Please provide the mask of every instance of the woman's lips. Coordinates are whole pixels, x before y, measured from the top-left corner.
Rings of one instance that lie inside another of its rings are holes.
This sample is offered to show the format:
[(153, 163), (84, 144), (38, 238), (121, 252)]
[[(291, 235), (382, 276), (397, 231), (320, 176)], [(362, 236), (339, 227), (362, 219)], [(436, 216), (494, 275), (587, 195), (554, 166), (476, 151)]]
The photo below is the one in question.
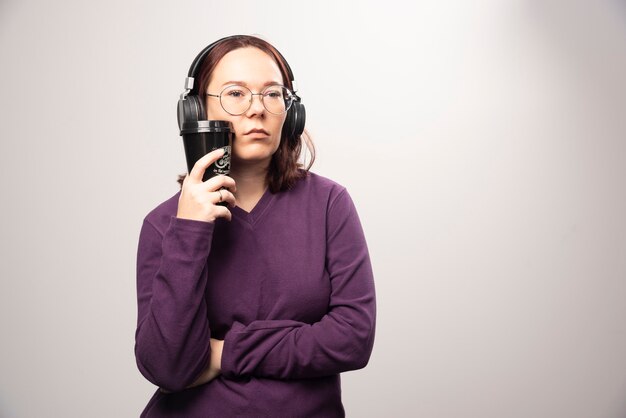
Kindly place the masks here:
[(258, 135), (269, 136), (269, 133), (265, 130), (261, 128), (254, 128), (256, 129), (252, 129), (245, 133), (243, 134), (246, 135)]

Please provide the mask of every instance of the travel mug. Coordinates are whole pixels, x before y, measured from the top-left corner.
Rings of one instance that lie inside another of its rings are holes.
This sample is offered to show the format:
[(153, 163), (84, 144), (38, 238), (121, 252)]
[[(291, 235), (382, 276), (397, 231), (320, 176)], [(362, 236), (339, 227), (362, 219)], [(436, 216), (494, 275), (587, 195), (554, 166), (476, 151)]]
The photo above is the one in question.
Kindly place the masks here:
[(205, 170), (203, 177), (203, 182), (214, 176), (220, 174), (229, 174), (230, 170), (230, 160), (232, 141), (234, 133), (231, 122), (219, 120), (199, 120), (201, 121), (184, 122), (180, 134), (182, 136), (188, 171), (190, 173), (197, 160), (213, 150), (220, 148), (224, 148), (224, 155)]

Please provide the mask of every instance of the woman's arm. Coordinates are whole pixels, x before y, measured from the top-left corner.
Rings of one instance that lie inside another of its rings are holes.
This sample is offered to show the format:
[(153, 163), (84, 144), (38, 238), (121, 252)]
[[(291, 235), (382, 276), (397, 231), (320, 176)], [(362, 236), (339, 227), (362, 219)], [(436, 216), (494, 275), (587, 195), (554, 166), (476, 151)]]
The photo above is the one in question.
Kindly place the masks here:
[(246, 325), (236, 322), (225, 336), (221, 367), (224, 377), (247, 375), (282, 379), (319, 377), (362, 368), (368, 363), (374, 341), (376, 309), (373, 276), (367, 247), (358, 215), (349, 194), (344, 190), (332, 202), (328, 211), (327, 224), (327, 249), (326, 266), (331, 282), (331, 294), (328, 313), (317, 323), (307, 324), (290, 320), (269, 320), (255, 321)]
[[(211, 354), (209, 363), (198, 378), (190, 385), (186, 387), (186, 389), (195, 387), (209, 382), (219, 376), (221, 369), (221, 357), (223, 345), (223, 340), (219, 340), (211, 338), (210, 340)], [(172, 393), (169, 391), (160, 387), (160, 391), (164, 393)]]
[(169, 225), (163, 235), (146, 219), (140, 233), (137, 263), (138, 323), (135, 338), (135, 352), (138, 368), (147, 379), (156, 385), (171, 391), (181, 390), (196, 380), (210, 359), (210, 331), (206, 313), (207, 309), (204, 298), (207, 278), (206, 264), (214, 224), (172, 217)]
[(205, 298), (207, 278), (207, 260), (210, 250), (215, 218), (231, 219), (231, 214), (228, 208), (216, 205), (223, 200), (233, 206), (236, 202), (234, 196), (226, 187), (236, 191), (235, 181), (227, 176), (216, 176), (206, 181), (201, 180), (207, 167), (223, 155), (223, 150), (219, 149), (205, 155), (196, 162), (190, 174), (184, 179), (176, 210), (176, 216), (169, 216), (169, 225), (165, 225), (165, 215), (154, 216), (160, 225), (156, 226), (146, 217), (141, 230), (137, 258), (137, 278), (138, 320), (135, 338), (135, 352), (138, 368), (148, 380), (168, 391), (181, 390), (206, 376), (203, 372), (211, 357), (210, 333)]

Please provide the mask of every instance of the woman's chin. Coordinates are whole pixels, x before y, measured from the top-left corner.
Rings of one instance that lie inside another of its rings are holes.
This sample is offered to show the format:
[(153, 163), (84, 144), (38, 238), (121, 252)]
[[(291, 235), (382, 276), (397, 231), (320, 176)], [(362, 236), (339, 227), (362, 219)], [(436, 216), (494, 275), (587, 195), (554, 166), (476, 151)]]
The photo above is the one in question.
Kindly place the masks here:
[(247, 152), (245, 153), (233, 154), (231, 158), (233, 165), (246, 165), (269, 164), (270, 159), (271, 161), (272, 154), (268, 152), (261, 153), (259, 152)]
[(238, 162), (244, 164), (254, 164), (266, 162), (269, 162), (275, 150), (265, 147), (247, 146), (242, 149), (234, 148), (232, 156), (233, 164), (235, 164)]

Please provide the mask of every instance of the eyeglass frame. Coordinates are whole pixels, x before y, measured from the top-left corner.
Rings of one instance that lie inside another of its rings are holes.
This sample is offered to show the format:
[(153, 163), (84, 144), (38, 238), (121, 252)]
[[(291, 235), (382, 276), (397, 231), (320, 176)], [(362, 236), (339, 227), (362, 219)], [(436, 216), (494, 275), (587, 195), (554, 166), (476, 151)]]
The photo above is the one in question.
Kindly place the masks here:
[[(292, 91), (288, 88), (281, 84), (277, 83), (275, 84), (268, 85), (259, 93), (253, 93), (251, 89), (245, 86), (238, 84), (234, 84), (226, 86), (223, 88), (219, 95), (217, 95), (206, 92), (204, 96), (217, 97), (220, 101), (220, 105), (224, 111), (233, 116), (239, 116), (245, 114), (252, 106), (253, 100), (255, 95), (261, 96), (260, 99), (264, 109), (268, 111), (270, 114), (279, 116), (287, 113), (293, 104), (293, 102), (297, 100), (298, 97), (295, 92)], [(234, 86), (242, 87), (250, 91), (251, 97), (249, 103), (248, 108), (242, 112), (237, 114), (233, 114), (225, 109), (221, 99), (221, 97), (224, 91), (229, 88), (236, 87)], [(278, 114), (270, 111), (265, 105), (263, 99), (264, 97), (263, 92), (271, 87), (280, 87), (285, 89), (290, 94), (290, 98), (289, 105), (285, 107), (284, 111)]]

